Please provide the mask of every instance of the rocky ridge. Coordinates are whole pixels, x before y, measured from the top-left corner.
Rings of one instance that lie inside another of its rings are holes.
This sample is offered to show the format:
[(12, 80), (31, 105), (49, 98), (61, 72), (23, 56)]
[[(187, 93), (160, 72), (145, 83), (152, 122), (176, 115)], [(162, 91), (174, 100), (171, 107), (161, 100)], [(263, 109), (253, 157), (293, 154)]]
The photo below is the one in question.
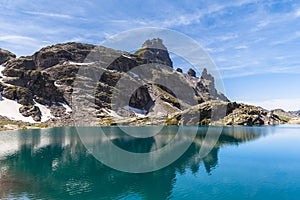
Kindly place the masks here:
[[(161, 39), (155, 38), (144, 43), (141, 49), (132, 54), (125, 52), (104, 47), (78, 43), (71, 43), (59, 44), (43, 48), (31, 56), (16, 58), (14, 54), (4, 50), (0, 50), (0, 56), (3, 67), (0, 79), (0, 94), (6, 99), (17, 101), (21, 106), (18, 111), (25, 117), (30, 117), (36, 122), (42, 122), (43, 114), (39, 105), (47, 106), (52, 115), (44, 122), (48, 126), (64, 126), (73, 125), (74, 114), (71, 109), (72, 105), (72, 96), (76, 95), (77, 102), (85, 102), (84, 96), (78, 91), (74, 91), (74, 81), (89, 83), (90, 77), (85, 76), (78, 78), (78, 72), (84, 70), (94, 70), (101, 71), (101, 76), (97, 81), (92, 81), (84, 87), (88, 88), (95, 86), (94, 106), (85, 108), (85, 112), (78, 112), (81, 118), (87, 121), (94, 121), (96, 125), (113, 125), (117, 124), (138, 125), (157, 124), (178, 125), (185, 121), (180, 116), (192, 116), (200, 113), (200, 117), (195, 119), (191, 118), (183, 123), (187, 125), (271, 125), (285, 122), (273, 112), (267, 112), (262, 109), (252, 106), (230, 102), (224, 94), (218, 92), (215, 87), (214, 77), (208, 73), (207, 69), (203, 69), (201, 76), (197, 77), (195, 71), (190, 68), (185, 74), (182, 69), (173, 70), (173, 65), (168, 52)], [(142, 80), (146, 82), (132, 92), (128, 102), (120, 102), (118, 109), (113, 109), (114, 95), (120, 94), (120, 99), (127, 89), (127, 85)], [(173, 91), (182, 92), (175, 87), (181, 82), (192, 88), (192, 96), (196, 103), (192, 105), (183, 98), (179, 98)], [(141, 73), (133, 73), (138, 67), (146, 64), (152, 67), (151, 80)], [(153, 79), (158, 80), (163, 75), (172, 88), (159, 84), (153, 83)], [(223, 109), (223, 114), (216, 117), (212, 114), (218, 107)], [(93, 58), (101, 55), (101, 63)], [(127, 81), (120, 86), (120, 81), (124, 80), (124, 76)]]

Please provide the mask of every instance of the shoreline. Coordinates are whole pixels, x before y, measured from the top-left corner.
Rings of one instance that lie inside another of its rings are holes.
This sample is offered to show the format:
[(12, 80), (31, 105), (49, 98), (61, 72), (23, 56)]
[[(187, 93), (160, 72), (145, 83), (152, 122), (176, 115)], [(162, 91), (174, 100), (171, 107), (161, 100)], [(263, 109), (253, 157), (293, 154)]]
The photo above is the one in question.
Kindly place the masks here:
[[(0, 119), (0, 132), (5, 131), (29, 130), (38, 129), (47, 129), (65, 127), (77, 127), (74, 125), (67, 125), (63, 126), (61, 125), (53, 126), (47, 125), (47, 122), (37, 123), (32, 124), (30, 123), (19, 121), (10, 120), (6, 120), (7, 124), (3, 124), (3, 120)], [(284, 125), (299, 125), (300, 128), (300, 123), (283, 123), (283, 124), (263, 125), (226, 125), (222, 124), (204, 125), (185, 125), (183, 126), (188, 126), (193, 127), (191, 126), (206, 127), (272, 127)], [(149, 125), (127, 125), (121, 124), (117, 127), (121, 126), (124, 127), (136, 127), (157, 126), (166, 126), (170, 127), (175, 126), (182, 126), (180, 125), (170, 125), (166, 124), (162, 125), (157, 124), (153, 125), (147, 124)], [(93, 127), (115, 127), (118, 125), (100, 125), (98, 126), (90, 126)]]

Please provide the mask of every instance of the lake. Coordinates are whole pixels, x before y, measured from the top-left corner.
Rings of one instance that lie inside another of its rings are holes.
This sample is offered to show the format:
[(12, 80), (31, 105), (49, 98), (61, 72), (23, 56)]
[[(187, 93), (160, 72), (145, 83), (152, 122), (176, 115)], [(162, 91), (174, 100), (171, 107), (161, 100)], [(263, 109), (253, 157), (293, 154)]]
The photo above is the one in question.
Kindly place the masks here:
[[(201, 147), (206, 146), (205, 139), (207, 127), (183, 127), (182, 131), (187, 135), (179, 140), (184, 142), (191, 132), (196, 130), (197, 134), (186, 151), (174, 162), (167, 166), (156, 171), (145, 173), (130, 173), (119, 171), (105, 165), (96, 159), (91, 148), (97, 149), (97, 145), (108, 142), (94, 135), (97, 128), (84, 128), (85, 138), (78, 134), (78, 129), (72, 127), (17, 131), (6, 131), (0, 132), (0, 199), (82, 199), (86, 200), (103, 199), (147, 199), (151, 200), (168, 199), (218, 199), (222, 200), (247, 199), (281, 199), (300, 199), (300, 127), (283, 125), (281, 126), (259, 127), (224, 127), (220, 135), (208, 154), (203, 157), (199, 154)], [(104, 132), (108, 135), (112, 143), (120, 148), (132, 153), (147, 153), (164, 147), (175, 137), (178, 127), (162, 127), (158, 135), (146, 138), (137, 138), (125, 134), (122, 128), (114, 127), (103, 127)], [(127, 130), (142, 134), (157, 130), (159, 127), (135, 127)], [(120, 159), (108, 148), (99, 152), (105, 153), (111, 159)]]

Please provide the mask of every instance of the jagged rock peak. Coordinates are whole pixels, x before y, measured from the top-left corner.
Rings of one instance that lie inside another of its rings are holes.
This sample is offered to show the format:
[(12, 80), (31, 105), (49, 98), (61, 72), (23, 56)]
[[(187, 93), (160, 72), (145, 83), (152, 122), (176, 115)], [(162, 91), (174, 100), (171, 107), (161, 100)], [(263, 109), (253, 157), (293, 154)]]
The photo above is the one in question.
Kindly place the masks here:
[(156, 63), (163, 64), (168, 66), (173, 67), (173, 64), (170, 58), (168, 51), (166, 47), (163, 43), (162, 39), (158, 38), (154, 38), (150, 40), (146, 40), (142, 46), (142, 48), (135, 52), (135, 55), (147, 60), (150, 63)]
[(176, 71), (180, 73), (183, 73), (183, 70), (181, 68), (177, 68)]
[(9, 51), (5, 50), (1, 48), (0, 49), (0, 64), (2, 64), (6, 62), (11, 59), (16, 58), (16, 55), (12, 53)]
[(196, 71), (191, 68), (189, 68), (189, 71), (188, 69), (187, 74), (193, 77), (196, 77)]
[(214, 77), (210, 74), (208, 72), (206, 68), (204, 68), (201, 75), (201, 79), (207, 80), (211, 80), (210, 81), (214, 82)]
[(167, 50), (167, 49), (163, 43), (162, 39), (158, 38), (154, 38), (150, 40), (147, 40), (143, 43), (142, 48), (149, 48), (158, 49)]

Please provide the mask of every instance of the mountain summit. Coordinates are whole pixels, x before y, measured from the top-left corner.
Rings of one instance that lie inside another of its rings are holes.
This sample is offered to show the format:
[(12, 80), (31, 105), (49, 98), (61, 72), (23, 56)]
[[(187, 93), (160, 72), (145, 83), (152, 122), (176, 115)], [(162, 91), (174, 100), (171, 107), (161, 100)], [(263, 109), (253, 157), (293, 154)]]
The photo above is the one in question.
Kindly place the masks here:
[(171, 60), (167, 49), (163, 42), (160, 38), (153, 38), (155, 39), (147, 40), (143, 43), (143, 44), (141, 49), (135, 52), (135, 54), (147, 60), (149, 64), (150, 63), (158, 63), (163, 64), (168, 66), (173, 67), (173, 64)]
[[(102, 70), (102, 75), (95, 83), (85, 84), (87, 88), (96, 85), (93, 106), (83, 108), (84, 112), (78, 114), (82, 120), (94, 121), (96, 125), (112, 125), (118, 123), (129, 125), (163, 124), (176, 125), (182, 124), (181, 113), (188, 113), (192, 114), (197, 110), (200, 114), (200, 119), (196, 121), (191, 120), (183, 123), (187, 125), (198, 124), (207, 125), (211, 124), (244, 125), (281, 124), (280, 118), (257, 107), (230, 102), (224, 94), (218, 92), (215, 87), (214, 77), (208, 73), (207, 69), (203, 69), (201, 76), (197, 77), (195, 72), (191, 69), (185, 74), (181, 69), (173, 70), (173, 65), (166, 47), (158, 37), (145, 42), (140, 49), (133, 54), (104, 47), (73, 42), (48, 46), (30, 56), (15, 58), (14, 54), (4, 50), (0, 51), (1, 62), (0, 69), (0, 116), (5, 119), (30, 123), (43, 122), (48, 126), (60, 126), (73, 125), (72, 95), (76, 95), (77, 102), (84, 102), (85, 96), (74, 90), (74, 81), (76, 80), (78, 71), (82, 69), (93, 69)], [(196, 104), (192, 106), (189, 102), (179, 98), (173, 91), (181, 93), (177, 86), (180, 82), (186, 84), (191, 90), (191, 94)], [(129, 87), (126, 82), (122, 85), (118, 83), (127, 77), (128, 81), (145, 82), (134, 91), (128, 91)], [(122, 94), (119, 99), (121, 103), (117, 109), (113, 109), (115, 97), (122, 93), (128, 95), (127, 90), (131, 96), (128, 100), (122, 101)], [(214, 106), (226, 108), (224, 116), (217, 118), (211, 116), (214, 111)], [(138, 67), (147, 64), (154, 69), (149, 73), (133, 73)], [(101, 57), (101, 62), (88, 62), (89, 55), (94, 52)], [(149, 74), (154, 80), (163, 76), (167, 86), (145, 79)], [(81, 77), (80, 80), (88, 80), (87, 77)], [(115, 58), (111, 63), (110, 58)], [(102, 63), (99, 67), (96, 63)], [(95, 116), (93, 120), (90, 115)]]

